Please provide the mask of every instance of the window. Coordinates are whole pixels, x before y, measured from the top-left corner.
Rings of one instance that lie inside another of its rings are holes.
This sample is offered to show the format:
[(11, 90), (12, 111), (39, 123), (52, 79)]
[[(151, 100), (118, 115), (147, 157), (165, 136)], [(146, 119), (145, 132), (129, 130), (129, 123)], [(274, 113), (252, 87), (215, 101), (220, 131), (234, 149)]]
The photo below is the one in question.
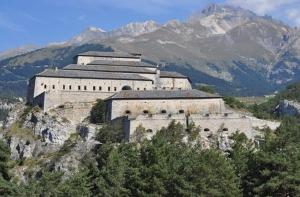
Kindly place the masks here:
[(205, 114), (205, 117), (209, 117), (210, 115), (209, 114)]
[(184, 110), (179, 110), (179, 113), (182, 114), (184, 113)]
[(209, 128), (205, 128), (205, 129), (203, 130), (207, 132), (211, 130)]
[(93, 91), (95, 91), (96, 90), (96, 86), (93, 86)]
[(223, 128), (223, 131), (228, 131), (228, 128)]
[(64, 86), (66, 85), (63, 85), (63, 89), (64, 91), (66, 87)]
[(99, 85), (99, 91), (103, 90), (102, 89), (101, 85), (100, 87)]
[(146, 132), (151, 133), (154, 131), (150, 129), (147, 129)]
[(140, 88), (137, 88), (137, 90), (140, 90)]
[(52, 89), (55, 89), (55, 85), (52, 85)]
[(150, 112), (148, 110), (144, 110), (143, 112), (144, 114), (148, 114)]
[(163, 87), (164, 91), (166, 88), (167, 87)]
[(78, 86), (78, 90), (81, 90), (81, 86)]
[(47, 87), (47, 85), (44, 85), (44, 89), (48, 88)]
[(87, 86), (84, 86), (84, 90), (87, 90)]
[(144, 91), (146, 91), (146, 88), (144, 88)]
[(117, 87), (114, 87), (114, 91), (117, 91)]
[(224, 116), (227, 117), (228, 117), (229, 114), (228, 113), (224, 113)]
[(125, 114), (131, 114), (131, 113), (128, 109), (127, 111), (126, 109)]
[(42, 86), (45, 84), (41, 83), (41, 87)]
[(165, 110), (161, 110), (162, 115), (163, 114), (166, 114), (168, 112)]
[(69, 90), (73, 89), (72, 88), (71, 84), (70, 86), (69, 84)]
[(108, 91), (112, 90), (110, 89), (112, 88), (108, 87)]

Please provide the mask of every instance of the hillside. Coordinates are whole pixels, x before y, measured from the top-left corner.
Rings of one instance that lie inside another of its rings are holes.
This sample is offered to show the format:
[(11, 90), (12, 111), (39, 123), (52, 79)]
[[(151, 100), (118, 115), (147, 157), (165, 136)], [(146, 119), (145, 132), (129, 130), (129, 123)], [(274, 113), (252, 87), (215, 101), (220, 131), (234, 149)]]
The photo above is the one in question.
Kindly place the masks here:
[(133, 51), (143, 53), (145, 59), (160, 63), (167, 70), (173, 70), (189, 76), (195, 84), (208, 84), (213, 86), (219, 93), (229, 95), (260, 95), (269, 94), (279, 89), (283, 89), (286, 85), (300, 80), (300, 46), (300, 31), (269, 17), (262, 17), (255, 14), (250, 11), (229, 6), (211, 5), (205, 9), (182, 22), (174, 20), (161, 25), (157, 24), (153, 21), (147, 21), (143, 23), (131, 23), (110, 32), (106, 32), (99, 28), (91, 27), (86, 29), (80, 34), (61, 44), (48, 46), (34, 51), (0, 61), (1, 74), (0, 79), (0, 89), (7, 94), (14, 94), (20, 91), (19, 95), (25, 95), (25, 81), (31, 76), (47, 67), (62, 66), (72, 62), (72, 56), (78, 52), (93, 50), (114, 50)]

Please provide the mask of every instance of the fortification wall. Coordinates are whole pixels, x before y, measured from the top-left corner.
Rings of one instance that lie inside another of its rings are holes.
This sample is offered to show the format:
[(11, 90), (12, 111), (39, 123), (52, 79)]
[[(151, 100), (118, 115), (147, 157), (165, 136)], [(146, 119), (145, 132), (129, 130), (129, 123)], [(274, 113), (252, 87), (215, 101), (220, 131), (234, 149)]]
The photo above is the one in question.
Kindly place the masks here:
[(91, 63), (93, 61), (97, 60), (101, 60), (118, 61), (130, 61), (139, 62), (142, 60), (138, 58), (122, 58), (118, 57), (120, 58), (114, 57), (99, 57), (83, 56), (78, 56), (77, 59), (77, 64), (84, 65)]
[[(121, 80), (99, 79), (92, 79), (70, 78), (65, 78), (43, 77), (36, 77), (34, 84), (34, 92), (33, 97), (37, 96), (45, 91), (57, 92), (64, 91), (69, 93), (74, 92), (78, 92), (78, 86), (80, 86), (80, 90), (81, 94), (86, 94), (87, 91), (99, 92), (104, 93), (117, 92), (121, 90), (125, 86), (130, 86), (134, 90), (144, 90), (145, 87), (148, 90), (152, 90), (153, 86), (152, 81), (127, 80)], [(86, 86), (86, 90), (84, 89)]]
[[(220, 98), (213, 99), (156, 99), (150, 100), (152, 99), (146, 100), (113, 100), (111, 106), (111, 115), (110, 119), (112, 120), (119, 117), (130, 114), (133, 118), (141, 114), (143, 114), (145, 110), (150, 114), (158, 114), (163, 113), (163, 109), (165, 114), (171, 114), (185, 113), (194, 114), (204, 114), (208, 113), (211, 114), (215, 114), (224, 113), (225, 108), (224, 101)], [(180, 112), (181, 109), (184, 112)]]
[(83, 94), (82, 92), (70, 91), (58, 91), (54, 92), (48, 91), (44, 93), (43, 93), (35, 98), (34, 100), (34, 104), (39, 106), (45, 111), (49, 110), (50, 109), (55, 108), (68, 103), (92, 103), (96, 101), (98, 99), (104, 99), (115, 94), (112, 92), (108, 93), (107, 91), (106, 93), (100, 92), (91, 92), (87, 91)]
[(184, 114), (171, 115), (173, 116), (167, 115), (157, 114), (149, 116), (145, 115), (140, 115), (134, 118), (128, 117), (127, 121), (128, 121), (127, 125), (131, 125), (126, 127), (125, 131), (129, 141), (131, 136), (134, 136), (137, 127), (141, 126), (146, 129), (146, 137), (149, 139), (154, 135), (163, 127), (167, 127), (171, 121), (176, 120), (174, 121), (179, 122), (186, 128), (188, 124), (194, 123), (196, 127), (199, 127), (202, 136), (208, 138), (213, 135), (220, 134), (223, 136), (229, 136), (237, 131), (242, 132), (250, 139), (254, 140), (256, 136), (260, 134), (257, 130), (267, 127), (271, 128), (273, 130), (280, 126), (280, 122), (262, 120), (252, 117), (246, 116), (237, 113), (227, 114), (228, 115), (221, 114), (211, 115), (207, 117), (200, 114), (194, 114), (189, 116), (185, 116)]
[(170, 90), (171, 89), (181, 89), (183, 90), (192, 89), (191, 85), (188, 79), (184, 78), (160, 78), (160, 85), (162, 89)]
[(125, 132), (126, 140), (130, 141), (130, 139), (135, 133), (137, 127), (141, 126), (146, 129), (146, 133), (145, 134), (148, 139), (149, 139), (156, 134), (158, 130), (159, 130), (163, 127), (167, 127), (174, 119), (175, 121), (181, 123), (186, 129), (186, 116), (183, 114), (177, 114), (172, 116), (164, 115), (155, 115), (150, 117), (149, 115), (141, 115), (139, 116), (135, 119), (128, 119), (126, 124), (130, 126), (125, 127)]

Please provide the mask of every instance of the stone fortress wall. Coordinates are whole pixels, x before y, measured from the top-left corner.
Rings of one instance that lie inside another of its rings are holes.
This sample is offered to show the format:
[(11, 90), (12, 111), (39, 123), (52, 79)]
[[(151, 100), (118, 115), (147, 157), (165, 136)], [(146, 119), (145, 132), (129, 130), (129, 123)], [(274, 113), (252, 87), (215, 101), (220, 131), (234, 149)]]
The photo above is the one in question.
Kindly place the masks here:
[(225, 109), (224, 103), (221, 98), (197, 99), (166, 99), (160, 98), (162, 99), (152, 99), (130, 100), (113, 100), (109, 106), (108, 112), (110, 112), (109, 116), (110, 120), (112, 120), (122, 116), (130, 114), (131, 117), (135, 117), (139, 115), (144, 113), (151, 114), (159, 114), (163, 113), (168, 114), (175, 114), (182, 113), (195, 114), (199, 113), (204, 114), (217, 114), (224, 113)]
[[(89, 54), (95, 54), (96, 56), (86, 55), (86, 53), (76, 56), (74, 60), (76, 61), (77, 65), (84, 65), (84, 66), (83, 70), (79, 70), (66, 69), (63, 73), (56, 69), (51, 71), (50, 76), (45, 72), (40, 73), (30, 79), (27, 94), (27, 103), (36, 104), (43, 107), (44, 112), (65, 102), (90, 102), (91, 100), (96, 101), (96, 99), (104, 99), (110, 96), (114, 93), (121, 91), (124, 87), (128, 87), (132, 90), (136, 90), (140, 91), (162, 89), (167, 90), (192, 89), (191, 85), (187, 77), (183, 76), (170, 76), (169, 78), (164, 75), (161, 79), (160, 74), (160, 70), (156, 67), (152, 65), (143, 65), (139, 66), (141, 61), (141, 55), (121, 53), (110, 53), (111, 57), (106, 57), (107, 53), (100, 52), (101, 56), (97, 56), (97, 52), (86, 52)], [(111, 67), (112, 70), (104, 71), (88, 71), (93, 73), (102, 73), (103, 78), (93, 78), (89, 76), (82, 77), (82, 73), (89, 70), (84, 70), (85, 69), (89, 69), (87, 64), (91, 63), (92, 66), (102, 68), (102, 59), (104, 61), (103, 65), (107, 68)], [(126, 72), (122, 71), (114, 70), (118, 66), (114, 65), (117, 61), (119, 68), (125, 68), (128, 63), (133, 62), (130, 71)], [(68, 72), (72, 72), (72, 77), (68, 76), (60, 76)], [(139, 73), (138, 67), (150, 72)], [(100, 65), (96, 63), (92, 61), (100, 61)], [(113, 78), (109, 78), (110, 74), (113, 74)], [(111, 65), (105, 65), (111, 63)]]
[[(104, 96), (108, 93), (120, 91), (124, 86), (129, 86), (136, 90), (138, 89), (142, 90), (146, 89), (150, 90), (154, 88), (153, 87), (152, 81), (124, 80), (94, 79), (69, 78), (64, 78), (44, 77), (37, 77), (29, 84), (34, 84), (31, 88), (30, 86), (32, 97), (35, 97), (46, 91), (57, 92), (55, 93), (61, 92), (62, 94), (74, 92), (81, 92), (81, 96), (83, 101), (86, 93), (94, 93), (99, 96), (99, 93), (103, 93)], [(80, 86), (80, 91), (79, 89)]]
[(76, 64), (85, 65), (93, 61), (100, 60), (105, 60), (122, 61), (133, 61), (138, 62), (142, 60), (139, 58), (131, 58), (125, 57), (127, 58), (123, 57), (125, 58), (117, 57), (100, 57), (84, 56), (77, 56), (75, 61), (78, 63)]
[(274, 130), (279, 127), (280, 123), (271, 121), (262, 120), (245, 115), (239, 114), (240, 113), (228, 112), (230, 113), (218, 114), (209, 114), (209, 116), (198, 114), (193, 114), (188, 116), (185, 114), (156, 114), (152, 115), (144, 114), (138, 115), (137, 117), (133, 118), (129, 116), (125, 118), (125, 124), (124, 130), (126, 138), (129, 142), (131, 139), (133, 135), (134, 137), (137, 128), (141, 126), (146, 129), (146, 137), (149, 139), (154, 135), (163, 127), (167, 127), (173, 120), (182, 124), (186, 129), (189, 124), (194, 123), (196, 127), (200, 127), (201, 136), (208, 138), (219, 133), (227, 137), (236, 132), (237, 131), (242, 132), (250, 139), (254, 140), (262, 134), (258, 130), (268, 127)]

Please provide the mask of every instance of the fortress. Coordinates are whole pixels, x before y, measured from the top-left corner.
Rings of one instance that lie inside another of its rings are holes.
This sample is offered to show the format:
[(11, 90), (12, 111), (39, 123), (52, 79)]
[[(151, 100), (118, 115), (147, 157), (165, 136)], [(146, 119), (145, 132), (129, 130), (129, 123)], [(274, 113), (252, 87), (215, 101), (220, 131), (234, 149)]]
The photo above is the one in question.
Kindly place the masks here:
[(74, 64), (71, 64), (61, 69), (47, 69), (31, 78), (28, 85), (27, 102), (32, 105), (37, 105), (45, 111), (61, 106), (67, 103), (94, 103), (97, 99), (101, 99), (105, 100), (107, 107), (107, 119), (113, 122), (121, 119), (122, 121), (127, 140), (130, 140), (137, 127), (142, 126), (146, 129), (148, 138), (154, 135), (157, 130), (167, 126), (170, 122), (174, 120), (181, 123), (186, 127), (192, 122), (208, 135), (220, 131), (230, 134), (239, 130), (245, 132), (250, 139), (254, 139), (255, 135), (255, 129), (266, 126), (275, 127), (272, 122), (261, 121), (227, 110), (221, 96), (208, 93), (192, 89), (191, 83), (188, 77), (175, 72), (160, 71), (160, 67), (142, 61), (142, 54), (136, 54), (120, 52), (92, 52), (80, 53), (74, 57)]

